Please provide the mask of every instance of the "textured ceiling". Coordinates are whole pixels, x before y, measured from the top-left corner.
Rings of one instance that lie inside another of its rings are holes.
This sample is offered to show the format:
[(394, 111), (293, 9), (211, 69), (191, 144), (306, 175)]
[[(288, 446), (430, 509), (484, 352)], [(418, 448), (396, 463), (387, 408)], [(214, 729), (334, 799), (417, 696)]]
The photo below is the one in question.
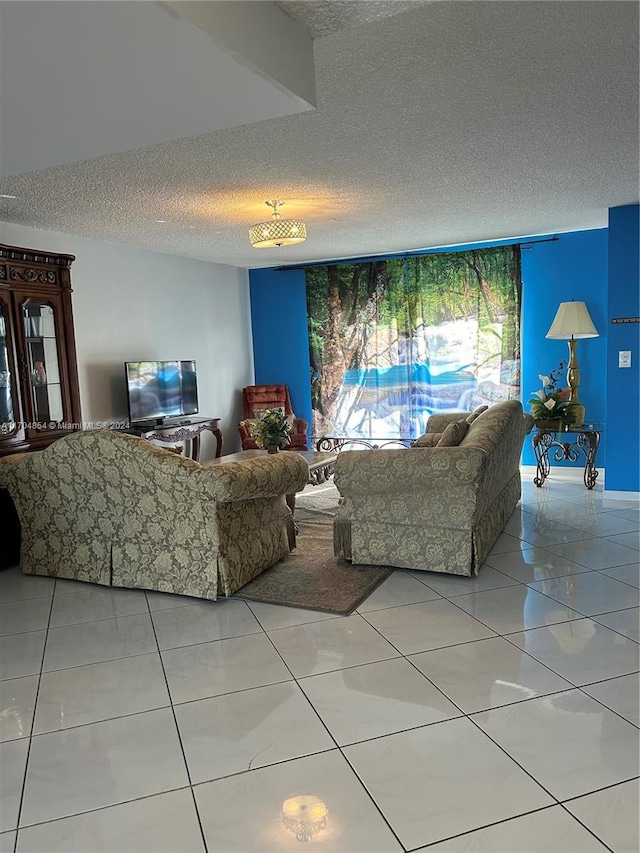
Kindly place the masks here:
[[(160, 251), (249, 267), (407, 250), (475, 241), (606, 226), (608, 207), (638, 202), (638, 4), (634, 2), (534, 2), (442, 2), (420, 5), (394, 16), (341, 30), (314, 42), (318, 109), (1, 180), (0, 192), (20, 196), (17, 200), (0, 200), (0, 219)], [(268, 251), (250, 248), (247, 228), (270, 215), (263, 201), (275, 197), (287, 201), (282, 215), (306, 219), (310, 239), (301, 244)]]

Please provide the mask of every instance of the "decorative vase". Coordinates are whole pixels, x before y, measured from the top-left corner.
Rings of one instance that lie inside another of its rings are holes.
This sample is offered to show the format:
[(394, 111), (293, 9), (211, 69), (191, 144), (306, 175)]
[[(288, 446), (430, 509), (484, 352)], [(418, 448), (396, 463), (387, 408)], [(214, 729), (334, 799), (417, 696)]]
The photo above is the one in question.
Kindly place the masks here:
[(279, 452), (279, 448), (278, 445), (272, 444), (266, 446), (267, 453), (272, 454)]

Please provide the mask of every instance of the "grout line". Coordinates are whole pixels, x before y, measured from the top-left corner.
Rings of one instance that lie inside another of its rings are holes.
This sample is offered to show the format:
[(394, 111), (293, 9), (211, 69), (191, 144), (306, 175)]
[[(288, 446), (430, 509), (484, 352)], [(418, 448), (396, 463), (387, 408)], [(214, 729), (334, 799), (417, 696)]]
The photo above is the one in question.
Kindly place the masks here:
[(352, 772), (362, 788), (367, 797), (391, 832), (398, 842), (402, 850), (406, 850), (405, 846), (384, 813), (365, 783), (360, 776), (344, 751), (344, 748), (339, 747), (339, 750), (343, 758), (347, 763)]
[[(590, 684), (591, 685), (583, 685), (578, 688), (584, 695), (606, 708), (620, 718), (636, 729), (640, 729), (640, 725), (634, 723), (617, 710), (611, 707), (603, 700), (593, 696), (584, 689), (584, 687), (594, 686)], [(617, 678), (622, 678), (627, 676), (617, 676)], [(627, 675), (632, 675), (636, 673), (631, 673)], [(604, 683), (602, 682), (594, 682), (597, 683)]]
[[(551, 810), (563, 806), (563, 803), (552, 803), (537, 809), (533, 809), (517, 815), (490, 823), (464, 832), (431, 842), (427, 845), (416, 848), (412, 848), (408, 853), (419, 853), (423, 850), (429, 850), (430, 847), (457, 839), (462, 839), (477, 832), (490, 828), (513, 822), (521, 818)], [(610, 853), (616, 853), (607, 845), (590, 830), (590, 834), (594, 836)]]
[[(575, 684), (565, 677), (561, 675), (550, 667), (527, 653), (526, 651), (513, 644), (521, 653), (526, 655), (551, 672), (566, 681), (569, 686), (536, 694), (536, 696), (519, 699), (509, 702), (505, 702), (498, 705), (492, 705), (473, 711), (466, 711), (441, 687), (434, 682), (421, 670), (417, 666), (410, 658), (421, 654), (428, 654), (433, 651), (442, 651), (447, 648), (457, 648), (462, 645), (469, 645), (477, 643), (482, 643), (488, 640), (503, 639), (509, 639), (505, 636), (494, 637), (471, 641), (467, 643), (427, 650), (420, 652), (414, 652), (398, 657), (384, 659), (351, 666), (325, 672), (296, 677), (292, 675), (290, 679), (276, 681), (258, 685), (231, 690), (224, 692), (200, 697), (196, 699), (191, 699), (180, 702), (173, 701), (170, 697), (169, 703), (139, 710), (93, 720), (60, 728), (37, 732), (32, 731), (35, 724), (35, 705), (34, 708), (34, 718), (32, 722), (32, 730), (30, 735), (26, 735), (21, 738), (14, 738), (10, 740), (23, 740), (29, 737), (34, 738), (39, 738), (43, 736), (68, 732), (88, 726), (100, 724), (127, 718), (134, 717), (173, 707), (180, 707), (206, 701), (218, 699), (225, 696), (230, 696), (255, 690), (259, 690), (270, 687), (282, 684), (289, 684), (296, 682), (303, 692), (306, 698), (310, 701), (304, 692), (304, 688), (301, 682), (322, 676), (364, 667), (371, 666), (393, 660), (397, 660), (403, 658), (414, 667), (414, 669), (432, 685), (437, 690), (445, 696), (464, 715), (479, 713), (497, 708), (507, 707), (512, 705), (521, 704), (526, 701), (533, 699), (565, 692), (571, 689), (578, 689), (583, 691), (587, 695), (633, 725), (636, 725), (625, 718), (618, 712), (611, 708), (603, 701), (586, 693), (585, 687), (602, 684), (619, 679), (628, 677), (636, 674), (635, 672), (625, 673), (608, 678), (598, 679), (592, 682), (585, 684)], [(438, 720), (409, 727), (405, 729), (395, 731), (391, 733), (398, 733), (402, 731), (407, 731), (422, 727), (430, 726), (442, 721)], [(354, 741), (342, 746), (350, 746), (356, 743), (366, 742), (368, 740), (374, 740), (382, 736), (377, 736), (370, 738), (365, 738), (361, 741)], [(163, 673), (168, 690), (168, 684), (163, 666)], [(341, 746), (336, 740), (336, 748)], [(330, 730), (326, 730), (331, 734)]]
[[(77, 817), (92, 814), (132, 803), (139, 802), (161, 796), (167, 793), (171, 793), (188, 789), (190, 785), (184, 785), (176, 788), (172, 788), (166, 791), (156, 792), (147, 795), (136, 797), (118, 802), (81, 811), (63, 815), (43, 821), (42, 820), (27, 824), (21, 827), (20, 830), (38, 826), (43, 826), (52, 823), (56, 823), (69, 818)], [(52, 853), (62, 853), (62, 851), (52, 851)], [(14, 830), (5, 830), (2, 832), (8, 832)]]
[[(559, 805), (569, 816), (575, 820), (598, 841), (611, 853), (615, 853), (617, 852), (582, 821), (567, 808), (564, 801)], [(588, 795), (581, 795), (583, 796), (589, 796)]]
[[(467, 719), (481, 732), (527, 775), (531, 780), (554, 800), (557, 805), (562, 801), (554, 795), (537, 779), (512, 755), (497, 741), (476, 722), (473, 718), (474, 715), (467, 715)], [(532, 699), (527, 701), (534, 701), (536, 697), (532, 697)], [(486, 712), (477, 712), (480, 713), (488, 713)], [(568, 691), (560, 691), (563, 692), (570, 692)]]
[[(253, 611), (252, 604), (259, 604), (265, 602), (259, 602), (246, 599), (243, 599), (251, 611), (254, 617), (259, 623), (262, 630), (266, 633), (270, 631), (299, 627), (303, 625), (309, 625), (341, 618), (343, 617), (339, 614), (335, 613), (330, 613), (327, 611), (316, 611), (306, 610), (310, 613), (315, 612), (323, 612), (327, 618), (319, 619), (313, 619), (308, 622), (301, 622), (288, 626), (280, 626), (276, 628), (266, 628), (262, 623), (258, 614)], [(292, 609), (307, 610), (304, 608), (289, 608)]]
[[(16, 831), (14, 843), (14, 853), (16, 853), (19, 835), (19, 830), (24, 802), (31, 754), (31, 750), (33, 742), (33, 734), (38, 706), (42, 674), (47, 647), (49, 627), (53, 610), (54, 595), (52, 594), (50, 603), (49, 614), (45, 635), (40, 663), (40, 668), (34, 701), (32, 718), (31, 723), (23, 778), (16, 820)], [(54, 583), (54, 593), (57, 580)]]
[(158, 706), (116, 715), (75, 724), (56, 729), (52, 729), (45, 731), (32, 733), (31, 738), (41, 738), (46, 736), (66, 733), (89, 726), (93, 726), (138, 716), (164, 710), (171, 707), (170, 703)]
[[(112, 662), (119, 660), (124, 660), (156, 653), (156, 651), (147, 651), (136, 654), (126, 654), (118, 657), (102, 659), (98, 660), (58, 667), (57, 669), (43, 671), (43, 674), (48, 674), (54, 672), (59, 672), (80, 667)], [(181, 646), (174, 646), (164, 649), (157, 649), (161, 656), (163, 652), (175, 651), (216, 642), (222, 642), (227, 640), (240, 639), (244, 637), (254, 636), (263, 632), (261, 631), (253, 631), (247, 634), (234, 635), (229, 637), (225, 637), (212, 640), (206, 640), (188, 644)], [(155, 636), (155, 625), (151, 619), (151, 621)], [(135, 614), (141, 617), (148, 614)], [(93, 623), (78, 623), (88, 625)]]
[(155, 639), (161, 667), (164, 678), (173, 718), (176, 732), (181, 751), (189, 785), (189, 787), (205, 853), (207, 853), (208, 849), (206, 838), (200, 814), (198, 809), (190, 771), (180, 729), (178, 723), (172, 696), (168, 680), (164, 663), (160, 649), (155, 624), (152, 617), (148, 600), (145, 590), (145, 597)]

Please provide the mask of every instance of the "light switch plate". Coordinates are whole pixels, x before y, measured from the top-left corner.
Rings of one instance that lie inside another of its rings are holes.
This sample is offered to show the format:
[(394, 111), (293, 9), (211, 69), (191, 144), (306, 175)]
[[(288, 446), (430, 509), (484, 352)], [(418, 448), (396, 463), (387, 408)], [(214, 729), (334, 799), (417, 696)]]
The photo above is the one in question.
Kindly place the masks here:
[(631, 351), (619, 351), (619, 368), (627, 368), (631, 367)]

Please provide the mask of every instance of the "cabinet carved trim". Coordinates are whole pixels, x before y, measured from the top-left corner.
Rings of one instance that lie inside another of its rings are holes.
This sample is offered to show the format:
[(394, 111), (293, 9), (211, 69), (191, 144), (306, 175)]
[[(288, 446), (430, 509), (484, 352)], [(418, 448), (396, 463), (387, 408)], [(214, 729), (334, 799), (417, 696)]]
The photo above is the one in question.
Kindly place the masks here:
[(76, 256), (56, 253), (44, 253), (37, 250), (10, 246), (2, 244), (0, 247), (0, 258), (15, 261), (40, 265), (59, 267), (70, 269), (71, 265), (75, 259)]
[(22, 270), (14, 267), (10, 267), (10, 279), (14, 281), (22, 280), (22, 281), (30, 283), (34, 282), (47, 283), (56, 283), (56, 273), (53, 271), (38, 270), (30, 268), (26, 268)]

